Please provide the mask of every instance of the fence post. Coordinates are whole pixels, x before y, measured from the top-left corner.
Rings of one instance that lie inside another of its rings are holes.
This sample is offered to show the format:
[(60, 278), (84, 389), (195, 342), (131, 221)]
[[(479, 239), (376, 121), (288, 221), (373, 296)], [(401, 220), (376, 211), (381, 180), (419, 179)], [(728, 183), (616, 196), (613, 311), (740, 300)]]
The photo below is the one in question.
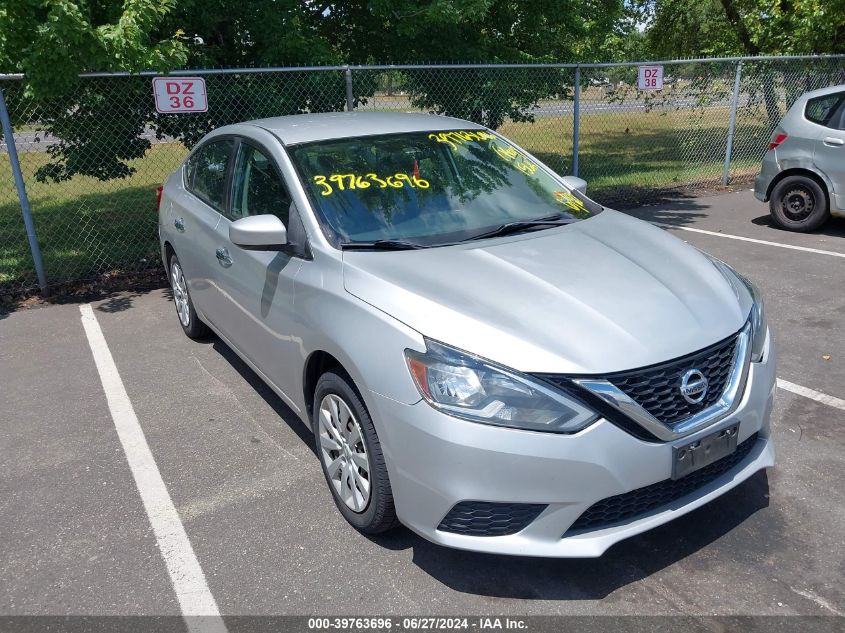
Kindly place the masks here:
[(16, 148), (11, 124), (3, 90), (0, 87), (0, 121), (2, 127), (11, 169), (13, 173), (28, 240), (35, 269), (42, 295), (47, 295), (48, 287), (39, 243), (37, 238)]
[(740, 89), (742, 65), (741, 60), (736, 63), (735, 79), (732, 97), (728, 132), (722, 178), (722, 185), (725, 186), (729, 183), (730, 177), (730, 164), (732, 156), (733, 143), (735, 130)]
[(351, 68), (347, 65), (344, 70), (346, 89), (346, 103), (347, 111), (353, 111), (354, 107), (354, 100), (352, 78), (352, 72)]
[(575, 66), (574, 89), (573, 126), (573, 150), (572, 175), (577, 177), (579, 173), (579, 157), (580, 113), (581, 79), (581, 74), (580, 63)]

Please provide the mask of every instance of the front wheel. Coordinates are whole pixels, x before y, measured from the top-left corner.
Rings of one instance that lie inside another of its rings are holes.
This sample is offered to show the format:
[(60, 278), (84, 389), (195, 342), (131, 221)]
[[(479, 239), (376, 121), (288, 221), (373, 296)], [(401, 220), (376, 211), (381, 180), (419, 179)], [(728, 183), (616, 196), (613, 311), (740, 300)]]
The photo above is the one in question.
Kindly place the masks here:
[(799, 232), (809, 232), (821, 227), (829, 218), (827, 199), (821, 186), (814, 179), (804, 176), (790, 176), (785, 178), (777, 184), (772, 192), (770, 203), (770, 213), (775, 223), (781, 228)]
[(170, 259), (170, 280), (173, 298), (180, 324), (183, 330), (188, 337), (195, 339), (205, 337), (209, 332), (207, 326), (199, 319), (189, 294), (187, 282), (182, 267), (177, 257), (174, 253)]
[(373, 534), (383, 532), (397, 525), (392, 492), (379, 440), (368, 412), (350, 378), (343, 372), (326, 372), (318, 381), (315, 392), (312, 419), (317, 452), (320, 458), (324, 475), (336, 505), (343, 516), (352, 526), (364, 533)]

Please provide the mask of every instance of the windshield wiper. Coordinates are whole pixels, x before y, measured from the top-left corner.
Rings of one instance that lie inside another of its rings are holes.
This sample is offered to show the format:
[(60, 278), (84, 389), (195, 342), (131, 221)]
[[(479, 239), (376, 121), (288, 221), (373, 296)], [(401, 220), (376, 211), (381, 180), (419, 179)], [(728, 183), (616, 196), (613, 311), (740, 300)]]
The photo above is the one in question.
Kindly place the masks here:
[(570, 224), (576, 221), (574, 218), (550, 218), (548, 219), (542, 219), (526, 221), (514, 221), (503, 224), (488, 231), (477, 234), (463, 240), (463, 242), (507, 235), (517, 233), (533, 227), (544, 226), (562, 226)]
[(381, 239), (369, 242), (345, 242), (340, 244), (341, 250), (410, 250), (426, 248), (426, 246), (411, 242), (400, 240)]

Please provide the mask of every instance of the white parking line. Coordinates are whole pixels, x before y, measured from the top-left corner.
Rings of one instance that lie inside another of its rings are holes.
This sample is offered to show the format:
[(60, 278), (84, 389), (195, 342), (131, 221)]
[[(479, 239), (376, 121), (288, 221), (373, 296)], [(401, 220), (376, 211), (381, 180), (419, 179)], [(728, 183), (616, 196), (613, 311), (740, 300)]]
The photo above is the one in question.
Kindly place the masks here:
[(820, 249), (779, 243), (770, 241), (705, 230), (689, 227), (684, 227), (666, 224), (659, 224), (662, 228), (675, 229), (703, 234), (737, 240), (778, 247), (788, 249), (801, 251), (837, 257), (845, 258), (845, 253), (842, 253)]
[(193, 549), (156, 464), (104, 337), (90, 304), (80, 305), (82, 323), (93, 355), (114, 424), (163, 558), (188, 629), (194, 633), (227, 633), (226, 627)]
[(845, 400), (833, 396), (778, 378), (777, 381), (777, 386), (782, 389), (814, 400), (832, 407), (845, 411)]

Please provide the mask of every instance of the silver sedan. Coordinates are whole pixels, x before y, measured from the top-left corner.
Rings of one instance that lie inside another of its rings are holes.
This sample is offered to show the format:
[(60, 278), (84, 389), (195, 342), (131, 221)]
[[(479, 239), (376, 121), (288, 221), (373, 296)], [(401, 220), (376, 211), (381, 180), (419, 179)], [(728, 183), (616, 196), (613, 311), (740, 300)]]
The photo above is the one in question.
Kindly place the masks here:
[(604, 207), (587, 197), (585, 181), (556, 175), (538, 159), (490, 129), (465, 121), (426, 114), (338, 113), (274, 118), (227, 126), (208, 134), (164, 185), (159, 210), (161, 247), (181, 328), (192, 338), (213, 332), (231, 347), (311, 428), (329, 492), (346, 521), (365, 533), (379, 533), (401, 523), (429, 540), (452, 547), (507, 554), (573, 557), (597, 557), (614, 543), (671, 520), (707, 503), (774, 462), (769, 423), (775, 380), (775, 354), (757, 289), (736, 271), (655, 227)]

